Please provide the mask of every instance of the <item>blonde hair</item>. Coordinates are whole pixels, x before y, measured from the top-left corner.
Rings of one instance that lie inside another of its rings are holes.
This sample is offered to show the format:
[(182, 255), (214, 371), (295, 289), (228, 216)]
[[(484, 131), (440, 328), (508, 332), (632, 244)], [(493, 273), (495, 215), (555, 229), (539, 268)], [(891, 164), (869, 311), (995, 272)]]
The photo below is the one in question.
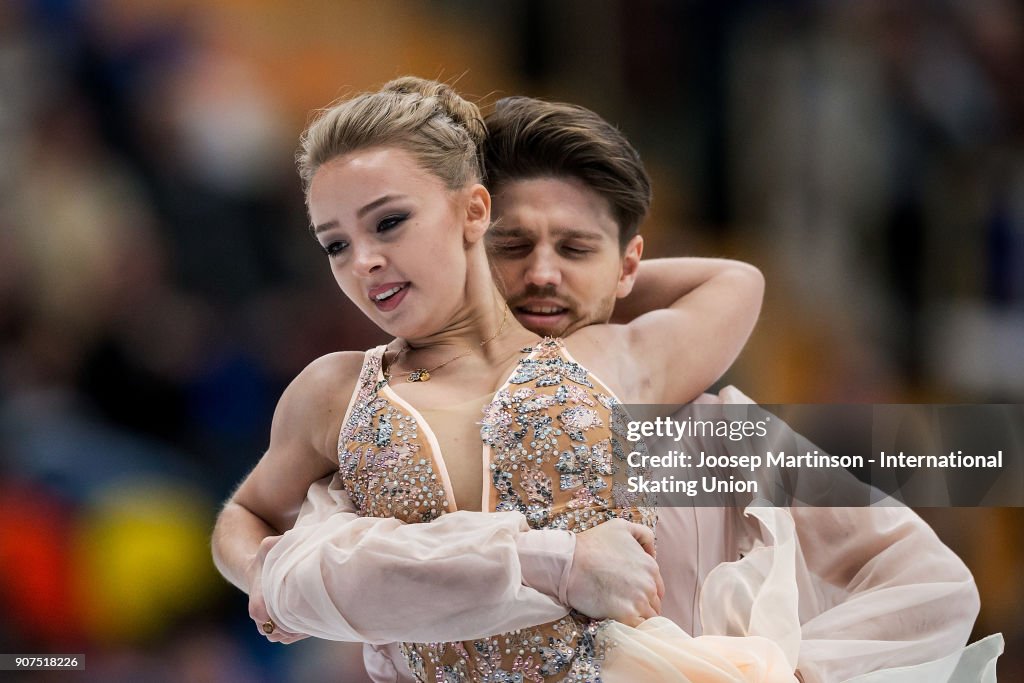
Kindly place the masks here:
[(404, 77), (388, 82), (378, 92), (362, 94), (323, 109), (301, 136), (297, 164), (304, 191), (307, 195), (312, 178), (320, 166), (334, 158), (351, 152), (376, 146), (393, 145), (409, 151), (424, 169), (441, 179), (449, 189), (456, 189), (482, 179), (479, 147), (486, 137), (486, 129), (478, 107), (460, 96), (448, 85), (415, 77)]

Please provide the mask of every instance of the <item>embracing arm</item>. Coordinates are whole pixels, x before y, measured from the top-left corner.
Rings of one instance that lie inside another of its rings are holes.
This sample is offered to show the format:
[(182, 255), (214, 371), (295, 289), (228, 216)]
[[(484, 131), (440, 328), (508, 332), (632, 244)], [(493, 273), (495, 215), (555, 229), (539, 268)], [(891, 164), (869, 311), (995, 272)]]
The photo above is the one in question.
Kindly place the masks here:
[[(424, 642), (471, 639), (554, 620), (569, 611), (555, 599), (525, 585), (517, 540), (527, 536), (525, 517), (517, 513), (484, 514), (459, 512), (447, 514), (428, 524), (405, 524), (394, 518), (362, 518), (340, 511), (322, 523), (299, 525), (280, 538), (267, 555), (262, 572), (262, 586), (268, 612), (276, 622), (289, 630), (328, 639), (383, 643), (404, 640)], [(551, 539), (555, 551), (573, 553), (569, 532), (553, 532), (566, 536)]]
[[(625, 323), (617, 332), (597, 331), (589, 335), (595, 357), (600, 357), (610, 335), (618, 335), (623, 350), (620, 377), (625, 373), (639, 381), (620, 382), (620, 386), (636, 385), (642, 389), (625, 400), (648, 403), (684, 403), (692, 400), (721, 377), (737, 357), (752, 332), (760, 311), (764, 288), (764, 278), (755, 267), (738, 261), (706, 258), (671, 258), (641, 262), (633, 292), (617, 304), (613, 322)], [(584, 330), (576, 336), (588, 337), (588, 331)], [(680, 372), (665, 372), (674, 366)]]
[(661, 598), (648, 595), (650, 585), (661, 591), (655, 563), (645, 551), (653, 552), (653, 535), (644, 527), (624, 522), (610, 523), (577, 535), (558, 530), (529, 530), (521, 513), (455, 512), (426, 524), (404, 524), (393, 518), (359, 518), (335, 478), (328, 488), (326, 480), (314, 484), (295, 528), (275, 540), (262, 568), (262, 587), (270, 616), (287, 629), (329, 639), (384, 643), (396, 640), (430, 641), (471, 639), (552, 621), (566, 614), (569, 605), (604, 616), (610, 612), (630, 623), (655, 615)]
[[(598, 593), (596, 603), (617, 616), (652, 616), (658, 601), (644, 597), (658, 582), (655, 565), (620, 582), (629, 588), (598, 592), (588, 581), (596, 572), (571, 571), (579, 548), (583, 550), (581, 567), (588, 568), (590, 538), (615, 534), (624, 551), (604, 562), (607, 573), (617, 573), (627, 557), (636, 565), (650, 560), (634, 539), (640, 533), (636, 524), (617, 531), (614, 524), (578, 544), (576, 537), (558, 530), (528, 531), (524, 517), (517, 513), (454, 513), (429, 524), (406, 525), (394, 519), (360, 518), (343, 490), (328, 491), (321, 482), (308, 487), (313, 471), (318, 479), (335, 467), (318, 453), (334, 453), (342, 417), (330, 412), (342, 404), (337, 394), (349, 395), (355, 382), (338, 377), (337, 361), (309, 368), (287, 389), (275, 415), (270, 449), (227, 504), (218, 522), (213, 541), (215, 559), (224, 576), (250, 594), (250, 613), (258, 625), (272, 617), (279, 628), (270, 639), (289, 643), (303, 633), (334, 639), (384, 642), (438, 634), (439, 623), (472, 630), (476, 637), (500, 631), (508, 622), (523, 626), (553, 620), (567, 613), (566, 604), (584, 605)], [(309, 488), (304, 514), (311, 515), (282, 537), (273, 536), (290, 527)], [(297, 480), (304, 482), (301, 494), (294, 491)], [(382, 601), (397, 609), (380, 610)], [(345, 374), (358, 375), (358, 365)]]
[[(219, 517), (214, 534), (215, 561), (222, 574), (250, 596), (249, 613), (258, 628), (270, 618), (278, 627), (266, 637), (274, 642), (292, 643), (310, 634), (327, 639), (381, 643), (402, 639), (436, 640), (439, 630), (454, 629), (445, 639), (456, 640), (487, 635), (554, 620), (566, 613), (566, 596), (576, 537), (565, 531), (527, 531), (522, 515), (463, 513), (440, 524), (405, 525), (394, 519), (359, 517), (344, 490), (328, 487), (328, 476), (311, 486), (295, 527), (283, 536), (246, 508), (230, 500)], [(403, 609), (382, 609), (381, 600), (388, 605), (402, 605)], [(460, 583), (457, 579), (470, 569), (472, 574)]]
[[(754, 280), (758, 280), (759, 271), (748, 264), (733, 260), (696, 257), (676, 257), (641, 260), (638, 265), (636, 276), (629, 294), (616, 302), (611, 321), (615, 324), (627, 324), (644, 314), (673, 306), (679, 300), (716, 277), (732, 271), (745, 271)], [(746, 296), (759, 307), (763, 288), (763, 277), (760, 288), (751, 287)]]

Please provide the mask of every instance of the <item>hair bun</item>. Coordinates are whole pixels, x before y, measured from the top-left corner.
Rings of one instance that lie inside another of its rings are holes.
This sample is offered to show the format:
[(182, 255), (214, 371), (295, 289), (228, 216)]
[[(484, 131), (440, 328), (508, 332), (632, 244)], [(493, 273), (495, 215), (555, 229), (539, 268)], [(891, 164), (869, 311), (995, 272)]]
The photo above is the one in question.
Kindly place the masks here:
[(405, 76), (390, 81), (381, 88), (382, 92), (417, 95), (424, 99), (433, 99), (435, 107), (468, 133), (474, 145), (479, 145), (488, 137), (483, 118), (477, 105), (463, 98), (452, 88), (446, 84), (413, 76)]

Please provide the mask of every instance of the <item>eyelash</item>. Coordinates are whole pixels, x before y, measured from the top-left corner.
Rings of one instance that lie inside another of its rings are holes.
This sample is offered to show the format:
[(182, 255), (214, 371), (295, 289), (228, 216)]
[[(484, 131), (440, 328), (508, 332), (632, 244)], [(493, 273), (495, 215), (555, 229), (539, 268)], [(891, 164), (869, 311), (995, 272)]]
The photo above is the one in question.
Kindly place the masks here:
[(530, 245), (519, 245), (515, 244), (503, 245), (499, 244), (493, 246), (493, 251), (505, 255), (524, 255), (529, 252), (531, 248)]
[[(399, 214), (388, 216), (380, 220), (376, 227), (377, 234), (389, 232), (395, 229), (409, 217), (409, 214)], [(343, 240), (337, 240), (321, 247), (324, 253), (329, 257), (337, 256), (343, 252), (348, 248), (349, 243)]]
[[(497, 254), (509, 257), (524, 256), (528, 254), (532, 249), (532, 245), (524, 244), (513, 244), (505, 245), (497, 244), (492, 246), (492, 250)], [(582, 258), (591, 253), (592, 249), (566, 246), (560, 247), (561, 253), (568, 258)]]
[(329, 257), (337, 256), (343, 252), (348, 247), (348, 243), (344, 241), (334, 241), (322, 247), (323, 252)]
[(398, 214), (385, 217), (378, 222), (377, 227), (377, 233), (386, 232), (395, 229), (409, 217), (409, 214)]

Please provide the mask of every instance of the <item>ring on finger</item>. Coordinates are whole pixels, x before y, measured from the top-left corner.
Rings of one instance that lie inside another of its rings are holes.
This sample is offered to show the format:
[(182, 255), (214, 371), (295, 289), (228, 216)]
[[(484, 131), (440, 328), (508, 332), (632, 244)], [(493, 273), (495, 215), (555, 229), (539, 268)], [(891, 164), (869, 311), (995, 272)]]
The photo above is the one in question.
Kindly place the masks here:
[(272, 634), (276, 629), (276, 625), (272, 619), (269, 619), (261, 625), (261, 628), (264, 633), (268, 635)]

